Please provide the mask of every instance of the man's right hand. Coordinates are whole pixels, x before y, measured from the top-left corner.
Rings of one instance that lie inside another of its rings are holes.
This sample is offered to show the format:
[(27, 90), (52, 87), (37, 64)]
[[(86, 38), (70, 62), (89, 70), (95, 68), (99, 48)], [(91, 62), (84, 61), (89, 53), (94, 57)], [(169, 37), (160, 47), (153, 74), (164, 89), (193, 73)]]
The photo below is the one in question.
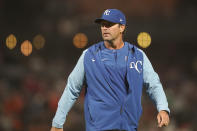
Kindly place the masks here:
[(63, 131), (63, 128), (58, 128), (52, 127), (50, 131)]

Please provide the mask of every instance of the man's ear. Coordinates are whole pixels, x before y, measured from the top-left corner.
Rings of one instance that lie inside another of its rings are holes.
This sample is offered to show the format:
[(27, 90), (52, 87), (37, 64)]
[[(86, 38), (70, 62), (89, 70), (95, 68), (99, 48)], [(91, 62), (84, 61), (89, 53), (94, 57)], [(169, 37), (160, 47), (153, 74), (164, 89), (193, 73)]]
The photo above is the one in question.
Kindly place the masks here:
[(120, 33), (123, 33), (125, 29), (125, 25), (120, 25)]

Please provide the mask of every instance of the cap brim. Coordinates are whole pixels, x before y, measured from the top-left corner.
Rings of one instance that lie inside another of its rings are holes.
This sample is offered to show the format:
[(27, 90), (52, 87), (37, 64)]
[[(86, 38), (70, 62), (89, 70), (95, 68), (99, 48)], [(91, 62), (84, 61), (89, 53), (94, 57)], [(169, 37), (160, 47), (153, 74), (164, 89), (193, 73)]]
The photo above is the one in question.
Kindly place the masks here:
[(100, 24), (102, 20), (103, 22), (104, 19), (97, 18), (97, 20), (96, 18), (94, 22), (98, 24)]
[(107, 21), (113, 23), (117, 23), (115, 22), (110, 19), (109, 20), (107, 19), (97, 18), (97, 20), (96, 18), (94, 22), (98, 24), (99, 24), (103, 21)]

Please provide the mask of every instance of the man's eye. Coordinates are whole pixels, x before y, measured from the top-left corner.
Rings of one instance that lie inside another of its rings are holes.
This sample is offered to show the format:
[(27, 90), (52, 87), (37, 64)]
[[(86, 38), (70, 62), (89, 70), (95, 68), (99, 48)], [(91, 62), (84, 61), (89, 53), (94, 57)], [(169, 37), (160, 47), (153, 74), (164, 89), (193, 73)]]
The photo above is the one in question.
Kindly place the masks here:
[(109, 23), (110, 24), (103, 24), (100, 26), (105, 27), (111, 27), (113, 25)]
[(107, 24), (104, 26), (108, 27), (111, 27), (111, 24)]

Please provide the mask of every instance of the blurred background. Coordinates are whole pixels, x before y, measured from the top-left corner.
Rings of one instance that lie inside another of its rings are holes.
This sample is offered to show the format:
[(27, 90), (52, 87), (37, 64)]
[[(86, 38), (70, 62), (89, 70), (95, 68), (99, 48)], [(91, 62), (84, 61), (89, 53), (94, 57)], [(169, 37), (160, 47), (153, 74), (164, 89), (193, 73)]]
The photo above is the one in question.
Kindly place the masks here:
[[(147, 48), (143, 49), (151, 61), (162, 82), (169, 102), (171, 122), (169, 126), (161, 129), (157, 129), (156, 117), (157, 113), (156, 109), (144, 91), (142, 102), (143, 106), (143, 112), (138, 131), (197, 131), (197, 63), (197, 32), (197, 1), (193, 0), (98, 0), (4, 0), (0, 0), (0, 97), (0, 131), (49, 131), (51, 127), (51, 123), (56, 111), (58, 101), (65, 87), (68, 75), (70, 74), (83, 50), (95, 43), (101, 41), (100, 27), (93, 22), (95, 18), (100, 17), (103, 11), (108, 8), (116, 8), (121, 10), (126, 14), (127, 22), (127, 28), (124, 40), (137, 45), (137, 37), (140, 32), (148, 32), (152, 39), (151, 45)], [(83, 109), (84, 89), (79, 98), (67, 117), (67, 121), (64, 127), (64, 131), (85, 131), (85, 124), (83, 114)]]

